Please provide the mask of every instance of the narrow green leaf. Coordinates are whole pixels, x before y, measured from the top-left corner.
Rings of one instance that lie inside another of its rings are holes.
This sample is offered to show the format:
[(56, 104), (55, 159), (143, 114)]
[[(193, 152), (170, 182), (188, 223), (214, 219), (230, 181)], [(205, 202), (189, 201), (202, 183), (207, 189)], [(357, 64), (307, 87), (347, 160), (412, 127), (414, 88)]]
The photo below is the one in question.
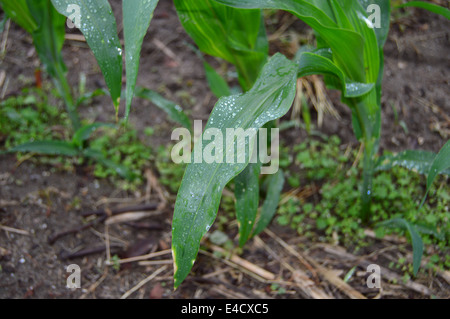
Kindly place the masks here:
[[(390, 26), (390, 21), (391, 7), (390, 0), (358, 0), (362, 7), (366, 9), (367, 15), (374, 13), (377, 8), (371, 8), (370, 5), (377, 5), (380, 9), (379, 13), (380, 15), (380, 25), (375, 27), (374, 30), (377, 38), (378, 46), (381, 50), (384, 46), (389, 32)], [(372, 9), (372, 11), (367, 12), (368, 9)]]
[(397, 6), (397, 8), (412, 7), (416, 7), (428, 10), (429, 11), (443, 16), (448, 19), (450, 19), (450, 11), (446, 8), (432, 3), (421, 1), (411, 1)]
[(33, 42), (40, 59), (44, 66), (46, 71), (52, 78), (59, 93), (64, 100), (68, 114), (72, 122), (73, 128), (76, 129), (79, 127), (79, 119), (73, 99), (70, 87), (66, 78), (67, 69), (64, 63), (62, 54), (61, 52), (65, 38), (65, 17), (57, 12), (49, 1), (45, 0), (27, 0), (27, 5), (30, 13), (36, 23), (37, 27), (32, 33)]
[(104, 127), (115, 127), (115, 125), (114, 124), (106, 123), (101, 123), (98, 122), (86, 125), (85, 125), (76, 131), (72, 139), (72, 143), (77, 147), (82, 147), (84, 141), (86, 141), (91, 135), (94, 132), (99, 128)]
[[(358, 1), (338, 0), (336, 1), (340, 4), (338, 6), (345, 14), (348, 19), (348, 23), (352, 25), (354, 31), (363, 37), (363, 52), (365, 72), (365, 83), (376, 83), (380, 70), (380, 62), (378, 42), (375, 32), (375, 27), (370, 25), (372, 24), (367, 18), (366, 8), (363, 8)], [(343, 28), (347, 28), (346, 24)]]
[(281, 192), (283, 188), (284, 182), (284, 176), (283, 171), (279, 168), (278, 172), (272, 175), (268, 176), (268, 185), (267, 194), (263, 205), (261, 208), (260, 217), (253, 234), (255, 236), (262, 232), (269, 224), (276, 212), (279, 202)]
[(35, 21), (28, 8), (27, 1), (25, 0), (0, 0), (0, 5), (9, 18), (10, 18), (21, 27), (26, 30), (30, 34), (35, 31), (38, 27)]
[(239, 226), (239, 244), (242, 248), (247, 241), (253, 229), (257, 214), (259, 203), (259, 177), (262, 163), (259, 160), (258, 163), (251, 163), (234, 179), (235, 183), (236, 211), (236, 215)]
[(444, 171), (450, 167), (450, 141), (447, 141), (446, 143), (441, 149), (435, 158), (431, 166), (427, 179), (427, 189), (428, 191), (430, 187), (437, 175)]
[(122, 79), (122, 48), (117, 33), (117, 28), (116, 21), (109, 3), (107, 0), (86, 1), (87, 0), (52, 0), (53, 6), (63, 15), (68, 16), (73, 13), (68, 10), (69, 6), (77, 5), (80, 9), (80, 30), (85, 37), (87, 42), (95, 56), (104, 76), (105, 81), (110, 91), (110, 93), (117, 113), (120, 102)]
[(55, 140), (50, 141), (39, 141), (31, 142), (19, 145), (6, 151), (10, 153), (15, 152), (28, 152), (41, 154), (46, 155), (54, 155), (75, 156), (79, 154), (78, 150), (75, 146), (68, 142)]
[(207, 81), (212, 91), (217, 98), (219, 98), (223, 96), (227, 96), (231, 95), (231, 92), (229, 87), (227, 83), (223, 77), (219, 75), (216, 71), (210, 64), (205, 61), (204, 62), (204, 67)]
[(80, 96), (78, 98), (76, 102), (77, 107), (78, 106), (95, 97), (106, 95), (109, 95), (109, 91), (108, 93), (107, 89), (99, 88), (89, 92), (84, 93)]
[(126, 104), (125, 119), (128, 120), (137, 79), (140, 58), (140, 54), (143, 41), (146, 34), (155, 10), (158, 0), (123, 0), (123, 19), (125, 47), (126, 75)]
[(174, 0), (175, 5), (181, 22), (186, 31), (193, 39), (201, 51), (210, 55), (222, 58), (236, 66), (239, 76), (239, 81), (244, 91), (250, 89), (255, 81), (262, 67), (267, 60), (268, 52), (268, 44), (262, 15), (260, 10), (242, 10), (228, 7), (211, 0)]
[(422, 207), (425, 201), (430, 188), (435, 179), (437, 175), (443, 172), (447, 174), (446, 170), (450, 167), (450, 139), (441, 149), (437, 155), (434, 159), (427, 176), (426, 194), (425, 194), (421, 204), (420, 209)]
[(387, 221), (382, 222), (377, 224), (377, 227), (399, 227), (407, 230), (411, 237), (412, 246), (413, 250), (413, 271), (415, 277), (420, 267), (424, 247), (422, 239), (419, 234), (415, 226), (409, 222), (402, 218), (394, 218)]
[(165, 112), (166, 112), (169, 117), (169, 119), (191, 130), (192, 124), (188, 116), (184, 112), (182, 108), (177, 104), (166, 99), (156, 92), (142, 87), (137, 87), (135, 91), (135, 95), (140, 98), (147, 99), (158, 107)]
[(231, 95), (231, 91), (225, 79), (217, 73), (217, 72), (206, 60), (199, 49), (192, 45), (188, 43), (187, 45), (203, 62), (204, 67), (207, 81), (211, 90), (218, 99), (223, 96), (227, 96)]
[(355, 267), (352, 267), (344, 277), (343, 281), (347, 283), (351, 278), (356, 270), (357, 266), (353, 266)]
[(114, 170), (118, 175), (131, 181), (136, 177), (134, 173), (125, 166), (117, 163), (107, 158), (99, 151), (94, 149), (88, 148), (83, 150), (83, 154), (85, 157), (90, 158)]
[[(175, 272), (174, 277), (174, 285), (176, 289), (189, 273), (197, 255), (201, 239), (211, 226), (215, 219), (223, 189), (229, 181), (239, 174), (248, 165), (255, 137), (250, 134), (250, 138), (238, 141), (236, 135), (230, 137), (228, 143), (220, 142), (217, 136), (215, 140), (222, 151), (216, 150), (216, 160), (210, 163), (201, 160), (196, 163), (196, 159), (210, 146), (197, 143), (194, 147), (193, 162), (187, 166), (176, 200), (172, 228), (172, 248)], [(297, 65), (288, 60), (280, 54), (276, 54), (267, 63), (253, 88), (245, 94), (223, 97), (219, 100), (213, 110), (204, 131), (212, 128), (223, 137), (227, 137), (227, 130), (240, 128), (245, 131), (251, 129), (256, 130), (260, 128), (266, 123), (281, 117), (288, 111), (294, 101), (296, 83)], [(236, 154), (235, 149), (239, 150), (238, 156), (245, 149), (244, 159), (240, 161), (229, 155)]]

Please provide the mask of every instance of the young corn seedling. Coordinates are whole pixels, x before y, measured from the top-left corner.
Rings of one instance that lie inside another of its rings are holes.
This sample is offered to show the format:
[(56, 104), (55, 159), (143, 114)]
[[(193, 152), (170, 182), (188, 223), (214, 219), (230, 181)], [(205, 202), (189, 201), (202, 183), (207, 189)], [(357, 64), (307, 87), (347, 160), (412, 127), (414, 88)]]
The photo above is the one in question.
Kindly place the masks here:
[[(353, 128), (356, 136), (364, 146), (361, 219), (365, 222), (370, 222), (370, 206), (372, 195), (372, 179), (374, 171), (396, 165), (422, 168), (427, 175), (427, 191), (437, 174), (446, 172), (450, 164), (449, 143), (436, 155), (417, 152), (405, 153), (375, 161), (380, 137), (381, 109), (381, 86), (383, 71), (383, 48), (389, 30), (390, 0), (327, 1), (307, 0), (174, 0), (182, 25), (204, 53), (224, 59), (235, 66), (243, 93), (232, 96), (226, 83), (208, 63), (204, 63), (208, 81), (213, 91), (219, 99), (212, 112), (205, 129), (214, 128), (217, 136), (226, 136), (228, 129), (255, 130), (272, 127), (274, 121), (288, 112), (295, 98), (297, 78), (314, 74), (323, 74), (326, 86), (342, 91), (342, 101), (352, 110)], [(210, 163), (192, 161), (187, 167), (176, 200), (172, 228), (172, 249), (175, 269), (174, 284), (177, 288), (188, 275), (197, 256), (201, 239), (210, 228), (215, 219), (224, 186), (235, 179), (236, 208), (241, 246), (252, 236), (265, 228), (275, 213), (284, 180), (282, 170), (269, 176), (266, 198), (256, 224), (259, 200), (259, 177), (262, 165), (259, 161), (250, 163), (255, 145), (256, 136), (251, 135), (240, 142), (234, 136), (221, 153), (214, 150), (216, 160)], [(84, 35), (98, 62), (114, 105), (117, 117), (122, 94), (122, 47), (118, 38), (116, 23), (108, 1), (56, 0), (45, 0), (0, 0), (4, 9), (12, 19), (32, 34), (38, 53), (48, 72), (54, 79), (69, 112), (76, 132), (70, 144), (58, 142), (25, 145), (21, 150), (54, 152), (56, 146), (68, 155), (78, 153), (82, 144), (100, 124), (80, 128), (65, 76), (65, 69), (61, 57), (63, 38), (63, 19), (56, 12), (71, 18)], [(190, 122), (178, 108), (155, 93), (145, 89), (135, 89), (142, 43), (158, 0), (123, 0), (126, 79), (125, 119), (129, 116), (133, 95), (150, 99), (178, 122), (190, 128)], [(270, 57), (261, 9), (285, 10), (296, 16), (315, 30), (318, 47), (301, 49), (293, 61), (278, 53)], [(420, 260), (422, 243), (415, 227), (402, 219), (386, 222), (408, 229), (411, 235), (414, 251), (414, 269), (416, 273)], [(412, 1), (405, 6), (419, 6), (448, 17), (448, 10), (418, 1)], [(228, 162), (225, 157), (236, 149), (245, 150), (243, 160)], [(211, 151), (211, 144), (194, 146), (193, 160), (196, 152)], [(94, 158), (99, 155), (85, 148), (83, 154)]]

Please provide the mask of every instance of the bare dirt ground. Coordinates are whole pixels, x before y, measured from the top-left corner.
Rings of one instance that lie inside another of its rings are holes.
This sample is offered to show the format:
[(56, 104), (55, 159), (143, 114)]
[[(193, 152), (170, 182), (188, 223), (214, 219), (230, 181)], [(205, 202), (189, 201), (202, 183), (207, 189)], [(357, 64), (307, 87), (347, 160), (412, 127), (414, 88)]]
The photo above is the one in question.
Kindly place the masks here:
[[(289, 229), (272, 224), (267, 232), (249, 242), (240, 256), (218, 256), (218, 249), (206, 240), (190, 275), (178, 290), (173, 290), (171, 255), (168, 251), (170, 247), (174, 195), (164, 192), (167, 204), (149, 212), (151, 216), (138, 225), (113, 224), (106, 226), (103, 221), (90, 228), (60, 238), (51, 244), (48, 239), (56, 233), (83, 225), (81, 214), (102, 209), (104, 215), (119, 207), (161, 202), (158, 184), (153, 184), (150, 197), (146, 197), (146, 188), (134, 193), (119, 190), (106, 180), (98, 180), (83, 170), (50, 172), (50, 167), (26, 161), (18, 165), (14, 156), (1, 156), (0, 161), (0, 246), (0, 298), (119, 298), (129, 291), (129, 298), (366, 298), (450, 298), (449, 272), (422, 274), (413, 280), (402, 282), (402, 273), (387, 269), (390, 262), (401, 256), (411, 259), (411, 248), (403, 238), (368, 239), (371, 244), (354, 256), (341, 247), (310, 242)], [(448, 139), (450, 107), (448, 99), (450, 55), (449, 21), (419, 10), (404, 21), (406, 27), (403, 33), (394, 25), (385, 50), (386, 57), (381, 150), (424, 149), (438, 151)], [(163, 0), (158, 6), (143, 48), (138, 85), (164, 92), (165, 97), (183, 105), (192, 119), (206, 119), (216, 100), (206, 86), (201, 62), (185, 43), (192, 43), (180, 24), (171, 1)], [(6, 44), (6, 56), (0, 63), (9, 80), (6, 96), (18, 94), (23, 87), (23, 78), (33, 78), (37, 59), (29, 36), (12, 23)], [(70, 83), (77, 84), (79, 71), (87, 74), (88, 88), (95, 89), (104, 83), (95, 60), (84, 42), (68, 40), (64, 48), (65, 60), (68, 66)], [(139, 131), (148, 126), (157, 128), (151, 143), (155, 146), (169, 142), (172, 124), (166, 122), (164, 114), (148, 102), (136, 99), (130, 120)], [(358, 145), (352, 133), (350, 114), (335, 92), (328, 92), (343, 120), (338, 121), (326, 115), (322, 131), (326, 134), (338, 134), (346, 144)], [(102, 121), (113, 121), (113, 107), (107, 98), (97, 98), (95, 102), (81, 110), (83, 116)], [(381, 264), (384, 275), (381, 290), (367, 288), (366, 266), (372, 263)], [(67, 274), (65, 266), (76, 263), (82, 269), (81, 288), (73, 291), (65, 287)], [(105, 265), (107, 258), (116, 254), (122, 259), (156, 252), (163, 252), (146, 262), (138, 261), (122, 264), (120, 268)], [(395, 122), (391, 102), (396, 106), (400, 119), (406, 123), (408, 133)], [(348, 284), (343, 283), (342, 278), (355, 265), (358, 269)], [(288, 136), (294, 143), (307, 135), (298, 130)], [(301, 33), (307, 31), (303, 24), (295, 23), (289, 28)], [(76, 209), (70, 205), (75, 197), (81, 199), (80, 208)], [(282, 295), (270, 286), (275, 283), (285, 289)], [(154, 278), (136, 289), (131, 289), (153, 274)], [(237, 227), (229, 226), (230, 238), (237, 234)], [(86, 253), (83, 257), (70, 256), (79, 251)], [(119, 6), (114, 5), (115, 12), (120, 18)], [(158, 172), (150, 165), (155, 177)], [(175, 59), (167, 50), (175, 54)]]

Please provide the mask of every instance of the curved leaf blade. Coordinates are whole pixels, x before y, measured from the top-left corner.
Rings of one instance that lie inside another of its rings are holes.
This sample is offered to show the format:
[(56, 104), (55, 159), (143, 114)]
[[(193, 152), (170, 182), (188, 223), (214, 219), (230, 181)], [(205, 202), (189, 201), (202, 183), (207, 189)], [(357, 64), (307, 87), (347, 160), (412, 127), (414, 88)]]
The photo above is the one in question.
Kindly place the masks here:
[(262, 162), (251, 163), (234, 179), (235, 183), (236, 211), (236, 215), (239, 227), (239, 242), (240, 248), (244, 246), (250, 236), (253, 229), (257, 214), (259, 203), (259, 178)]
[(215, 69), (208, 63), (205, 61), (203, 62), (206, 75), (206, 78), (211, 90), (217, 98), (219, 98), (223, 96), (227, 96), (231, 95), (231, 92), (229, 87), (227, 83), (223, 77), (219, 75)]
[(422, 1), (412, 1), (405, 3), (398, 6), (398, 8), (411, 7), (416, 7), (428, 10), (428, 11), (441, 15), (450, 20), (450, 10), (444, 7), (435, 4)]
[[(195, 164), (195, 159), (198, 154), (203, 154), (205, 147), (198, 143), (194, 147), (193, 162), (187, 166), (176, 200), (172, 228), (172, 250), (174, 261), (174, 285), (176, 289), (189, 273), (197, 255), (201, 239), (215, 220), (223, 188), (248, 165), (249, 160), (255, 136), (237, 144), (234, 137), (223, 150), (222, 157), (210, 164), (201, 161)], [(296, 82), (297, 66), (280, 54), (276, 54), (269, 61), (264, 68), (258, 80), (250, 91), (244, 94), (221, 98), (214, 108), (205, 129), (214, 128), (221, 132), (221, 136), (226, 136), (227, 129), (235, 129), (240, 128), (244, 130), (261, 128), (265, 123), (281, 117), (288, 111), (294, 101)], [(234, 161), (226, 163), (226, 156), (235, 152), (236, 144), (239, 151), (248, 149), (243, 162)]]
[(105, 81), (109, 89), (113, 103), (117, 113), (120, 102), (122, 79), (122, 48), (117, 33), (117, 25), (110, 5), (107, 0), (86, 1), (84, 0), (51, 0), (58, 12), (67, 17), (72, 13), (67, 11), (70, 6), (77, 5), (80, 9), (80, 30), (84, 35), (89, 46), (93, 52), (104, 76)]
[(141, 47), (151, 21), (155, 9), (158, 3), (158, 0), (136, 0), (130, 1), (125, 0), (122, 1), (123, 9), (123, 18), (125, 49), (126, 75), (126, 101), (125, 120), (128, 120), (137, 79), (139, 66)]
[(217, 2), (210, 0), (175, 0), (174, 3), (181, 22), (186, 31), (196, 43), (200, 50), (205, 53), (214, 56), (219, 57), (235, 65), (239, 75), (239, 81), (244, 91), (249, 90), (255, 82), (262, 67), (266, 63), (268, 55), (268, 43), (263, 20), (262, 15), (260, 10), (242, 10), (223, 5)]
[(107, 158), (99, 151), (95, 149), (89, 148), (83, 150), (83, 155), (88, 158), (90, 158), (114, 170), (118, 175), (131, 181), (137, 176), (129, 169), (125, 166), (117, 163)]
[(359, 83), (353, 82), (347, 79), (343, 71), (331, 60), (321, 55), (316, 54), (323, 50), (318, 50), (317, 53), (309, 52), (301, 52), (297, 55), (296, 60), (299, 66), (298, 78), (299, 77), (315, 74), (332, 75), (338, 79), (340, 84), (340, 88), (343, 93), (344, 97), (351, 98), (361, 96), (371, 91), (374, 87), (374, 83)]
[(361, 82), (365, 82), (364, 53), (364, 38), (354, 30), (342, 29), (331, 16), (332, 12), (330, 5), (323, 1), (306, 0), (214, 0), (217, 2), (237, 8), (256, 9), (269, 9), (284, 10), (293, 14), (313, 28), (320, 36), (327, 46), (331, 48), (333, 52), (333, 57), (336, 63), (349, 77), (352, 81)]
[(430, 187), (437, 175), (446, 170), (450, 167), (450, 141), (447, 141), (446, 143), (441, 149), (435, 158), (430, 168), (427, 179), (427, 189), (431, 188)]
[(10, 18), (21, 27), (27, 31), (28, 33), (32, 33), (38, 27), (34, 19), (29, 10), (27, 5), (26, 0), (17, 0), (13, 1), (9, 0), (0, 0), (0, 4), (2, 8), (9, 18)]

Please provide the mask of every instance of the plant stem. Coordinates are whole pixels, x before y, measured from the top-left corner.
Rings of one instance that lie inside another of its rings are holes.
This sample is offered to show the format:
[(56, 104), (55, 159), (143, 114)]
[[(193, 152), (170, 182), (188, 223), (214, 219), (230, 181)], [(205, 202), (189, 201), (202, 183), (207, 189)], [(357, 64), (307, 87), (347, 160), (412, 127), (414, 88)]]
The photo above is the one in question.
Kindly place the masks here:
[(370, 115), (370, 100), (367, 96), (360, 99), (354, 99), (347, 100), (348, 105), (355, 111), (356, 116), (359, 127), (359, 132), (355, 132), (357, 136), (361, 139), (364, 145), (363, 164), (363, 182), (361, 190), (361, 218), (363, 222), (367, 224), (369, 222), (371, 213), (371, 204), (373, 193), (372, 187), (373, 183), (374, 165), (374, 157), (378, 149), (379, 137), (379, 124), (375, 117)]
[(66, 78), (65, 73), (58, 64), (55, 68), (56, 73), (56, 77), (54, 78), (55, 84), (59, 92), (64, 100), (66, 109), (72, 124), (73, 130), (76, 131), (80, 128), (81, 124), (80, 123), (80, 119), (76, 109), (76, 106), (73, 100), (70, 87)]
[(363, 176), (363, 182), (361, 192), (361, 203), (362, 201), (361, 210), (361, 216), (363, 223), (368, 223), (370, 218), (370, 211), (372, 198), (373, 172), (373, 166), (374, 162), (373, 157), (373, 141), (368, 141), (367, 138), (365, 143), (364, 141)]

